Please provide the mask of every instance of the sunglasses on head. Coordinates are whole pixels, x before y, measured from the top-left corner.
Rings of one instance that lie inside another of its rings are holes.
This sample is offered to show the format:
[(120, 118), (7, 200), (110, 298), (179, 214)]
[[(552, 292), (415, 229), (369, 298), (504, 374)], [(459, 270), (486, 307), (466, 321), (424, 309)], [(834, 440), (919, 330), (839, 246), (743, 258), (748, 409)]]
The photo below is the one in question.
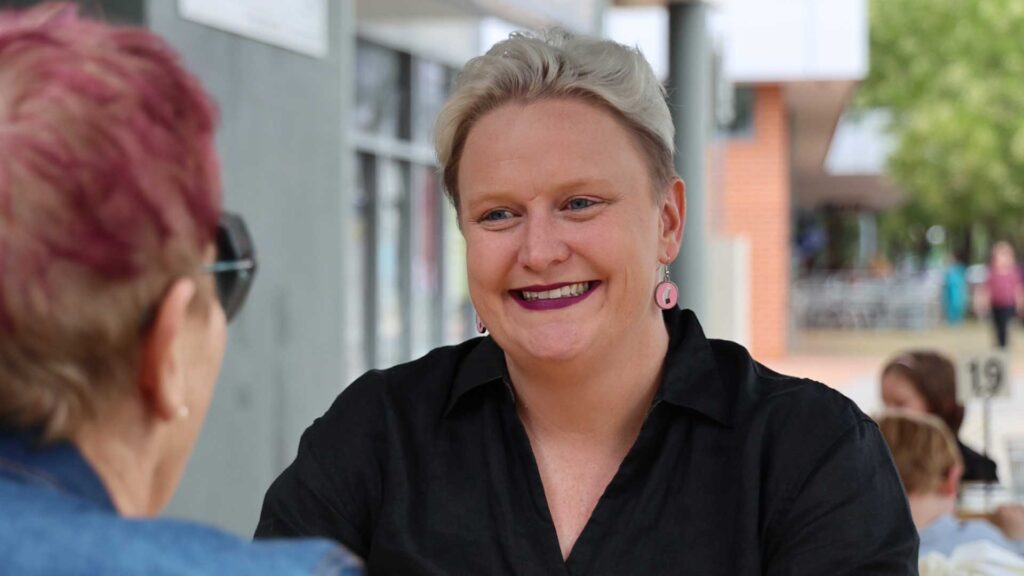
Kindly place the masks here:
[(216, 261), (206, 266), (204, 272), (214, 274), (218, 299), (229, 322), (238, 313), (244, 303), (257, 271), (257, 264), (255, 251), (251, 236), (245, 223), (241, 216), (230, 212), (223, 212), (220, 218), (216, 234)]

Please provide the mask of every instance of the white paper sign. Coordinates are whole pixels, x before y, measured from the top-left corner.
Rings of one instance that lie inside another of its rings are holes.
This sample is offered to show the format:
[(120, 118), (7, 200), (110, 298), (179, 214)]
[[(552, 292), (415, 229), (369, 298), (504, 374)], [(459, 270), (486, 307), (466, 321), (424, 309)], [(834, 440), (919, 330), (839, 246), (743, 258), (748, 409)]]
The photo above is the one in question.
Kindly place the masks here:
[(179, 11), (182, 18), (321, 59), (328, 54), (327, 0), (179, 0)]
[(1004, 352), (995, 351), (963, 358), (960, 364), (957, 382), (957, 396), (960, 401), (998, 397), (1010, 397), (1010, 370), (1009, 355)]

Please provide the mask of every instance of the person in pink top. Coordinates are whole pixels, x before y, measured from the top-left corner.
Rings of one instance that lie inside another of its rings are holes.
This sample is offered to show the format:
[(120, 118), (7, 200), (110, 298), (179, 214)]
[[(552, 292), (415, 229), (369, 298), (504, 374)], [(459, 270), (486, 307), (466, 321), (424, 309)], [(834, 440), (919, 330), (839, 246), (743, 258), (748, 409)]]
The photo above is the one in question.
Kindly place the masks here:
[(1008, 242), (1000, 241), (993, 245), (987, 287), (988, 302), (996, 333), (997, 341), (999, 348), (1006, 348), (1008, 340), (1008, 328), (1011, 321), (1024, 307), (1024, 285), (1021, 278), (1020, 271), (1016, 264), (1014, 250)]

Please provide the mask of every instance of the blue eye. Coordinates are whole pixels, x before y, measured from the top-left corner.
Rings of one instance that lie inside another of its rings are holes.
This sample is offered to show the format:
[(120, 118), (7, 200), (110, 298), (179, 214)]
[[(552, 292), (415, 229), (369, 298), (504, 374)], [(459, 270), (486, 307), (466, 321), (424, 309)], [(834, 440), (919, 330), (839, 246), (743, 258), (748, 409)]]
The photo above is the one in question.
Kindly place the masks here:
[(588, 198), (580, 197), (572, 198), (566, 205), (566, 209), (573, 211), (577, 211), (585, 209), (597, 204), (597, 202)]
[(505, 220), (512, 217), (511, 211), (506, 209), (498, 209), (485, 213), (480, 219), (481, 222), (495, 222)]

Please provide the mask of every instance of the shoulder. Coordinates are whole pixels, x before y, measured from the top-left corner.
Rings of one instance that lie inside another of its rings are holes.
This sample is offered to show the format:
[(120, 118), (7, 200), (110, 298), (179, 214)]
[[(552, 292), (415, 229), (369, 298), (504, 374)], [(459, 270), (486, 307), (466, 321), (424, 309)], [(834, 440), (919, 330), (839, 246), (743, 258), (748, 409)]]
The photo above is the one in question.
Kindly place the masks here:
[(729, 342), (711, 341), (722, 384), (734, 393), (733, 432), (748, 458), (755, 462), (768, 490), (774, 493), (793, 496), (806, 488), (809, 482), (822, 480), (830, 474), (829, 470), (845, 470), (847, 474), (863, 479), (882, 472), (888, 474), (892, 465), (876, 423), (859, 409), (854, 402), (838, 391), (814, 380), (781, 374), (752, 359), (742, 346)]
[(300, 440), (295, 460), (273, 483), (267, 492), (257, 532), (258, 536), (322, 535), (342, 542), (358, 554), (365, 556), (389, 480), (403, 477), (393, 472), (406, 464), (405, 456), (426, 454), (463, 361), (484, 339), (476, 339), (459, 345), (435, 349), (420, 359), (388, 369), (367, 372), (341, 392), (330, 407), (306, 429)]
[[(357, 575), (359, 563), (340, 548), (325, 540), (295, 540), (284, 542), (253, 543), (214, 528), (187, 521), (156, 519), (126, 519), (82, 500), (38, 486), (6, 486), (11, 490), (0, 490), (5, 511), (0, 520), (0, 574), (119, 574), (212, 575), (216, 574), (285, 575)], [(16, 501), (9, 500), (9, 496), (18, 496)]]
[(946, 555), (950, 554), (960, 545), (972, 542), (981, 541), (991, 542), (1006, 547), (1009, 543), (1000, 531), (988, 522), (979, 520), (960, 521), (951, 515), (947, 514), (934, 521), (920, 531), (921, 541), (921, 553), (939, 552)]
[(1008, 545), (1009, 541), (1002, 532), (991, 523), (984, 520), (968, 520), (959, 523), (958, 537), (961, 542), (966, 542), (978, 540), (984, 540), (993, 542), (1002, 545)]
[(964, 472), (962, 480), (967, 481), (998, 481), (997, 466), (993, 460), (979, 453), (966, 445), (958, 438), (957, 441), (963, 457), (964, 463)]
[(334, 543), (323, 539), (264, 540), (252, 542), (210, 527), (191, 522), (175, 520), (123, 520), (138, 541), (139, 550), (157, 557), (165, 554), (167, 562), (189, 564), (188, 574), (226, 574), (231, 573), (257, 575), (353, 575), (361, 573), (359, 560)]
[(478, 338), (457, 345), (438, 348), (416, 360), (386, 369), (369, 371), (355, 381), (339, 394), (330, 407), (306, 429), (301, 438), (296, 464), (309, 483), (314, 475), (317, 483), (334, 487), (333, 492), (340, 494), (374, 494), (368, 501), (377, 501), (383, 466), (395, 452), (409, 450), (416, 452), (429, 441), (444, 413), (456, 377), (465, 360), (485, 339)]
[(718, 340), (710, 340), (718, 372), (723, 384), (733, 390), (736, 422), (768, 429), (782, 428), (801, 434), (811, 432), (833, 439), (863, 424), (873, 425), (873, 421), (859, 409), (855, 403), (840, 392), (820, 382), (811, 379), (782, 374), (753, 359), (745, 348), (733, 342)]
[(353, 382), (341, 392), (326, 413), (315, 421), (308, 431), (314, 434), (328, 433), (341, 427), (350, 432), (370, 432), (398, 419), (406, 424), (426, 424), (440, 417), (449, 398), (453, 382), (465, 358), (483, 342), (484, 338), (476, 338), (457, 345), (436, 348), (421, 358), (386, 369), (369, 371)]

